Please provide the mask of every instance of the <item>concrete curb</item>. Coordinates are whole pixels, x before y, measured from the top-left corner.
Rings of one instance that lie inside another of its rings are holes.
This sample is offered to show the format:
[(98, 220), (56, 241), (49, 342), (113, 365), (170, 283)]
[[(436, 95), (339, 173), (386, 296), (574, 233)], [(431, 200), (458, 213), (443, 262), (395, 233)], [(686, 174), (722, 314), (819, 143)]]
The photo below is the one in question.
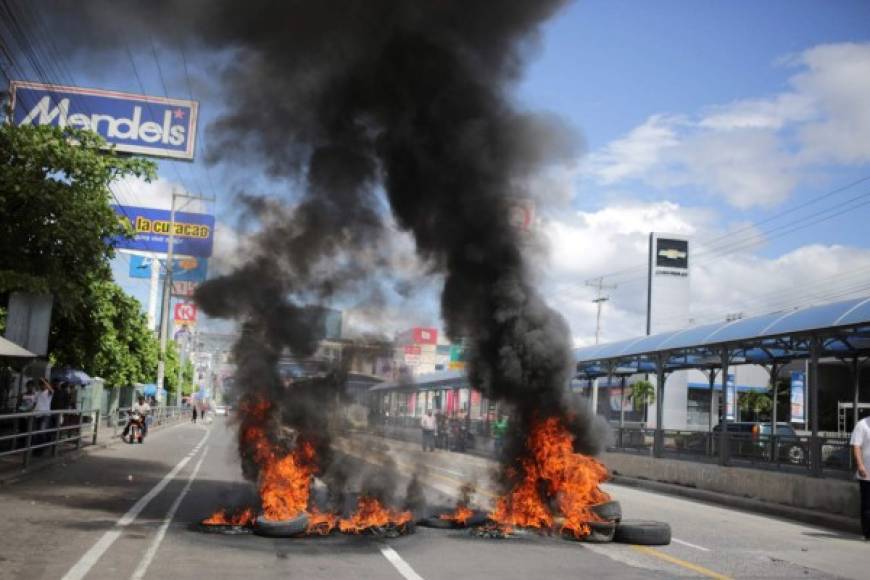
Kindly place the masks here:
[(812, 525), (861, 535), (861, 527), (858, 519), (801, 508), (792, 507), (763, 501), (669, 483), (625, 476), (614, 472), (609, 482), (614, 484), (643, 489), (694, 500), (710, 504), (729, 507), (753, 514), (762, 514)]

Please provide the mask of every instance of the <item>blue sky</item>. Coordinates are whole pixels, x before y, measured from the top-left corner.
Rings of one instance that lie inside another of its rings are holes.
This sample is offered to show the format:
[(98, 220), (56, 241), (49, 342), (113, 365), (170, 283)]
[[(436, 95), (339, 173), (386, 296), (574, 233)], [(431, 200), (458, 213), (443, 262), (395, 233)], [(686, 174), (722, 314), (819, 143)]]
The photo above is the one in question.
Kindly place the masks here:
[[(540, 45), (530, 53), (528, 71), (514, 93), (521, 107), (561, 115), (584, 136), (586, 154), (554, 172), (541, 186), (561, 201), (561, 211), (540, 213), (539, 233), (550, 245), (552, 257), (541, 265), (541, 283), (550, 300), (567, 316), (578, 344), (587, 342), (593, 331), (592, 292), (583, 281), (619, 270), (643, 266), (646, 234), (652, 229), (686, 234), (697, 241), (694, 252), (713, 254), (726, 242), (738, 247), (714, 259), (693, 262), (692, 309), (698, 320), (720, 316), (724, 310), (753, 312), (839, 297), (837, 287), (870, 292), (870, 252), (864, 230), (870, 206), (844, 204), (842, 214), (817, 224), (813, 212), (836, 213), (837, 204), (870, 191), (870, 181), (798, 210), (790, 210), (828, 191), (870, 174), (870, 2), (789, 0), (696, 2), (670, 0), (654, 2), (588, 0), (571, 4), (543, 28)], [(77, 60), (67, 63), (70, 77), (79, 85), (164, 95), (158, 64), (169, 96), (201, 100), (200, 144), (208, 147), (207, 125), (219, 116), (225, 101), (214, 79), (216, 59), (187, 55), (192, 81), (189, 87), (178, 48), (156, 46), (156, 56), (147, 50), (132, 54), (141, 85), (126, 54), (98, 60)], [(233, 229), (232, 191), (240, 184), (266, 192), (284, 188), (245, 168), (219, 166), (206, 169), (201, 149), (195, 163), (160, 161), (161, 182), (150, 186), (129, 184), (117, 189), (125, 202), (156, 206), (166, 204), (172, 186), (214, 194), (220, 199), (215, 210), (223, 225), (216, 263), (231, 264), (238, 232)], [(611, 279), (618, 284), (605, 316), (604, 339), (620, 338), (641, 332), (643, 290), (634, 272)], [(126, 277), (127, 261), (121, 257), (114, 266), (118, 281), (141, 300), (147, 299), (147, 282)], [(429, 294), (429, 307), (408, 304), (399, 319), (407, 323), (408, 309), (421, 312), (419, 323), (437, 323)], [(790, 231), (801, 216), (813, 226)], [(767, 219), (761, 232), (750, 225)], [(713, 245), (704, 245), (711, 236), (721, 238)]]

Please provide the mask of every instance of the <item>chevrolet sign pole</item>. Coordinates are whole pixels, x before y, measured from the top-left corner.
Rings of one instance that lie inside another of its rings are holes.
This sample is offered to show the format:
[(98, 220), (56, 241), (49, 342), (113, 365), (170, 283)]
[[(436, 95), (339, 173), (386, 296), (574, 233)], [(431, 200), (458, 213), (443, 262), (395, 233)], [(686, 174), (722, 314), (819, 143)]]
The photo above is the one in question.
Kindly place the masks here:
[[(169, 332), (169, 314), (171, 302), (171, 295), (174, 264), (174, 250), (176, 203), (176, 198), (185, 198), (189, 200), (214, 201), (214, 197), (197, 196), (180, 193), (173, 191), (171, 205), (168, 242), (167, 247), (166, 274), (164, 278), (164, 283), (161, 310), (162, 314), (160, 328), (159, 355), (157, 374), (157, 390), (164, 389), (165, 375), (166, 348)], [(182, 400), (182, 389), (179, 381), (176, 391), (176, 405), (180, 408)]]

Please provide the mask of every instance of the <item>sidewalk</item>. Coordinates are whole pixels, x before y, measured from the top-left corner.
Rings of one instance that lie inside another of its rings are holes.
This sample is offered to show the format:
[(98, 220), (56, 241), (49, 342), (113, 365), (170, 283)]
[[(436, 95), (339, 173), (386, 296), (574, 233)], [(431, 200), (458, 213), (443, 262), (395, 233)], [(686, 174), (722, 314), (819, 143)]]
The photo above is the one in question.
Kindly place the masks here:
[[(0, 457), (0, 485), (8, 484), (16, 481), (27, 475), (40, 471), (51, 466), (76, 460), (85, 454), (97, 449), (104, 449), (122, 442), (121, 437), (123, 426), (107, 425), (101, 417), (96, 444), (92, 440), (90, 427), (83, 426), (84, 431), (81, 446), (77, 448), (75, 439), (58, 443), (56, 454), (53, 454), (51, 448), (44, 449), (42, 455), (32, 455), (28, 466), (23, 468), (23, 453)], [(149, 433), (184, 424), (190, 419), (185, 416), (180, 416), (149, 426)]]
[[(483, 507), (491, 507), (497, 488), (492, 477), (498, 464), (494, 459), (480, 455), (442, 451), (423, 453), (419, 443), (386, 438), (371, 434), (354, 433), (352, 443), (346, 438), (342, 439), (337, 446), (340, 450), (366, 460), (378, 462), (394, 460), (399, 470), (409, 476), (416, 473), (434, 487), (445, 493), (455, 495), (463, 484), (470, 482), (475, 484), (477, 491), (477, 504)], [(789, 506), (700, 488), (695, 488), (638, 477), (628, 477), (614, 473), (607, 486), (625, 486), (730, 508), (750, 513), (767, 515), (828, 528), (855, 533), (860, 527), (857, 519), (828, 513), (822, 511)]]

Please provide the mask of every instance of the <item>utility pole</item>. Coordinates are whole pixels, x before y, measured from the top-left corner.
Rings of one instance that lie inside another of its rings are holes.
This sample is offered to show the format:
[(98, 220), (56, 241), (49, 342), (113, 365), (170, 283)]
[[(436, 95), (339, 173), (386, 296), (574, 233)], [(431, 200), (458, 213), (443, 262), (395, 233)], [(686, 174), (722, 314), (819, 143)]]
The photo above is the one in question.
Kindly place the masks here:
[(595, 340), (595, 345), (599, 344), (601, 327), (601, 317), (603, 304), (608, 301), (610, 297), (603, 294), (604, 290), (611, 290), (617, 288), (617, 285), (613, 284), (604, 284), (604, 277), (600, 277), (595, 279), (586, 281), (586, 285), (592, 287), (596, 288), (596, 296), (593, 300), (597, 305)]
[[(166, 273), (164, 278), (159, 335), (159, 357), (157, 371), (157, 386), (158, 392), (164, 388), (165, 376), (166, 349), (168, 340), (169, 328), (169, 314), (171, 303), (172, 280), (173, 276), (174, 264), (175, 220), (177, 210), (176, 203), (176, 198), (183, 198), (187, 200), (186, 204), (193, 200), (208, 201), (214, 201), (215, 197), (209, 197), (186, 194), (173, 191), (171, 200), (170, 223), (167, 250)], [(181, 389), (179, 384), (176, 395), (176, 406), (181, 406)]]
[[(614, 284), (604, 284), (604, 277), (600, 277), (596, 279), (586, 281), (586, 285), (596, 288), (596, 297), (592, 300), (597, 306), (595, 341), (595, 345), (599, 344), (601, 327), (601, 316), (603, 304), (609, 300), (609, 296), (604, 295), (604, 290), (614, 289), (618, 286)], [(598, 414), (598, 380), (596, 377), (592, 384), (592, 398), (591, 405), (593, 414)], [(613, 387), (610, 383), (612, 380), (612, 374), (608, 381), (608, 387)]]

